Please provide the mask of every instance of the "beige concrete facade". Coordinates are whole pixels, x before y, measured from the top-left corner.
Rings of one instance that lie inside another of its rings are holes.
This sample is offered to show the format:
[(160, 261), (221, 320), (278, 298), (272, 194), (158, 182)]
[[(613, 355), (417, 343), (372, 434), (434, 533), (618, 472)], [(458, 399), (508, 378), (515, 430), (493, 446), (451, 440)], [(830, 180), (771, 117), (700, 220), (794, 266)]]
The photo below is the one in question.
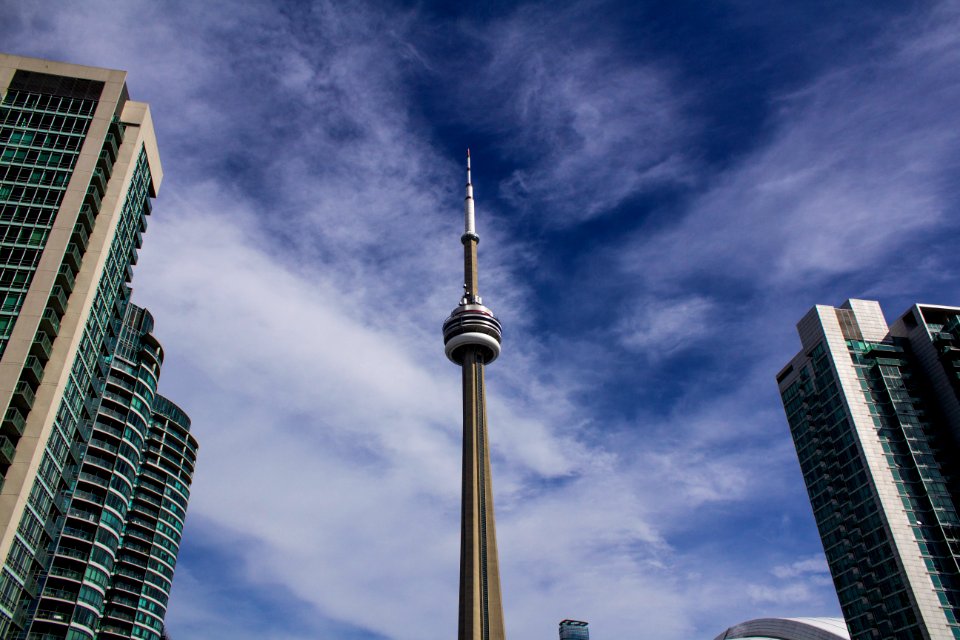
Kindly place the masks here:
[(0, 361), (0, 408), (8, 406), (52, 291), (109, 127), (116, 114), (126, 126), (126, 131), (93, 229), (64, 315), (32, 407), (27, 416), (24, 432), (18, 444), (14, 461), (7, 473), (0, 498), (0, 559), (6, 558), (32, 486), (62, 398), (104, 268), (141, 147), (145, 149), (150, 165), (153, 193), (159, 188), (162, 172), (148, 105), (126, 100), (125, 72), (0, 54), (0, 93), (5, 93), (17, 69), (104, 82), (104, 88), (43, 252), (9, 343)]

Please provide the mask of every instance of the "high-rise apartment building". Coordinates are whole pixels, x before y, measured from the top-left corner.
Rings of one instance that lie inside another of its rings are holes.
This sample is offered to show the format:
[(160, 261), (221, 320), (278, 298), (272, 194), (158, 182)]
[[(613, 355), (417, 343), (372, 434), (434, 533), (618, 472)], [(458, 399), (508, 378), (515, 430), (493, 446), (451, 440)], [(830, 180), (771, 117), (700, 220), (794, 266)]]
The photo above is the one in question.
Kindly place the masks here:
[(816, 306), (797, 324), (803, 350), (776, 376), (825, 553), (852, 639), (960, 639), (960, 527), (957, 465), (960, 437), (960, 308), (916, 304), (889, 327), (877, 302), (850, 299), (839, 308)]
[(559, 640), (589, 640), (589, 628), (587, 622), (567, 619), (563, 620), (559, 623)]
[(148, 106), (128, 99), (124, 72), (0, 54), (0, 424), (0, 638), (81, 639), (116, 637), (159, 639), (196, 449), (185, 414), (155, 392), (163, 352), (151, 335), (150, 315), (129, 304), (132, 270), (162, 174)]

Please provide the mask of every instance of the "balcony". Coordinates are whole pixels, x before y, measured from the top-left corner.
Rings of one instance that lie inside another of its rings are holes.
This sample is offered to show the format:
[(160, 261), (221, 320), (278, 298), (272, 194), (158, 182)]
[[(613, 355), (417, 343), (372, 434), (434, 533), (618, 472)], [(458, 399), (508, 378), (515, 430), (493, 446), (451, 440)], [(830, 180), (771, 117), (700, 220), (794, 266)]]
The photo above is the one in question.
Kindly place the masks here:
[[(146, 545), (135, 542), (128, 538), (125, 538), (123, 545), (123, 549), (128, 552), (132, 552), (139, 553), (145, 556), (150, 556), (152, 548), (151, 545)], [(147, 565), (138, 565), (142, 567)]]
[(73, 518), (95, 524), (99, 521), (98, 517), (94, 514), (77, 508), (70, 508), (68, 514), (72, 518)]
[(70, 495), (64, 492), (62, 492), (54, 498), (53, 503), (55, 507), (60, 514), (65, 514), (68, 510), (71, 499)]
[(0, 424), (0, 433), (6, 436), (18, 438), (23, 433), (25, 426), (25, 417), (16, 407), (9, 407), (5, 415), (2, 424)]
[(61, 317), (65, 312), (68, 301), (68, 295), (60, 284), (53, 287), (48, 303), (48, 307), (53, 308)]
[(77, 433), (79, 434), (81, 442), (87, 442), (91, 436), (92, 430), (92, 424), (90, 420), (81, 420), (77, 425)]
[(16, 611), (13, 619), (13, 623), (17, 628), (21, 629), (25, 629), (27, 624), (26, 603), (21, 603), (21, 604)]
[(162, 502), (154, 497), (139, 492), (133, 497), (136, 499), (145, 501), (158, 507), (162, 507)]
[(74, 442), (71, 446), (69, 450), (70, 455), (73, 461), (76, 465), (80, 465), (82, 463), (86, 449), (85, 447), (85, 443), (81, 441), (82, 442)]
[(127, 613), (120, 611), (116, 609), (111, 609), (106, 615), (106, 617), (113, 618), (133, 623), (134, 617)]
[(39, 591), (39, 573), (33, 573), (26, 578), (24, 585), (24, 589), (32, 598), (36, 598)]
[(98, 169), (102, 170), (108, 182), (112, 174), (114, 162), (110, 157), (108, 152), (104, 151), (101, 151), (96, 165)]
[(89, 553), (85, 552), (81, 550), (68, 547), (60, 546), (55, 554), (59, 557), (63, 557), (83, 561), (85, 564), (89, 557)]
[(135, 571), (121, 567), (116, 567), (113, 574), (125, 576), (131, 578), (140, 582), (144, 582), (144, 573), (142, 572)]
[(6, 436), (0, 436), (0, 464), (10, 465), (14, 460), (16, 449), (12, 442)]
[(104, 501), (104, 497), (98, 495), (88, 491), (78, 489), (75, 490), (73, 495), (74, 499), (82, 499), (97, 505), (103, 505)]
[(112, 473), (114, 466), (114, 461), (89, 453), (84, 459), (84, 463), (95, 465)]
[(108, 434), (114, 436), (119, 439), (123, 437), (123, 430), (111, 425), (101, 423), (97, 423), (96, 428), (96, 432), (102, 432), (102, 434)]
[[(77, 598), (77, 593), (72, 591), (50, 587), (46, 587), (42, 592), (43, 597), (54, 598), (71, 602), (75, 602)], [(30, 638), (35, 637), (31, 634)], [(49, 636), (52, 638), (57, 636)]]
[(35, 400), (35, 392), (27, 382), (21, 380), (16, 386), (11, 400), (11, 404), (25, 413), (29, 412)]
[(118, 411), (109, 408), (103, 403), (99, 408), (99, 412), (101, 415), (105, 415), (115, 419), (125, 424), (127, 419), (127, 414), (118, 412)]
[(70, 239), (78, 245), (82, 250), (86, 251), (87, 245), (90, 241), (90, 235), (82, 224), (78, 224), (73, 227), (73, 235)]
[(84, 408), (90, 418), (95, 417), (100, 403), (99, 398), (95, 397), (91, 397), (86, 399), (84, 403)]
[(90, 391), (92, 396), (99, 396), (103, 393), (104, 389), (104, 384), (103, 380), (97, 377), (93, 377), (90, 381)]
[(64, 522), (64, 518), (61, 515), (52, 519), (48, 518), (44, 523), (44, 530), (51, 539), (56, 540), (58, 534)]
[(135, 538), (153, 544), (153, 534), (145, 534), (139, 530), (133, 529), (129, 529), (125, 531), (125, 540), (129, 540), (131, 538)]
[(125, 126), (121, 122), (119, 116), (114, 115), (111, 120), (108, 131), (108, 135), (114, 137), (118, 144), (122, 142)]
[(87, 234), (92, 233), (95, 222), (95, 213), (92, 207), (85, 203), (81, 208), (78, 217), (78, 223), (84, 227)]
[(64, 263), (70, 265), (73, 269), (74, 272), (79, 271), (82, 260), (82, 253), (79, 248), (75, 243), (70, 243), (67, 247), (64, 256)]
[(98, 448), (114, 454), (118, 453), (118, 447), (103, 440), (93, 437), (90, 441), (90, 446)]
[(63, 264), (58, 271), (56, 283), (61, 286), (67, 296), (75, 288), (75, 270), (69, 265)]
[(149, 520), (135, 516), (128, 516), (128, 522), (144, 527), (150, 530), (154, 530), (157, 526), (157, 519)]
[(115, 297), (114, 303), (116, 312), (120, 315), (124, 314), (126, 310), (126, 306), (129, 299), (128, 289), (124, 284), (121, 288), (121, 292)]
[(93, 188), (89, 188), (86, 194), (86, 203), (94, 210), (98, 212), (101, 208), (102, 202), (102, 195)]
[(103, 149), (106, 153), (111, 163), (116, 162), (119, 148), (118, 149), (117, 137), (113, 135), (112, 130), (105, 138)]
[[(45, 362), (49, 360), (52, 349), (52, 343), (49, 337), (44, 333), (38, 333), (31, 347), (31, 354), (38, 357), (41, 361)], [(54, 287), (55, 291), (58, 287)]]
[(49, 336), (57, 336), (60, 329), (60, 315), (52, 308), (49, 307), (44, 310), (40, 320), (40, 329)]
[(133, 609), (137, 609), (139, 605), (138, 599), (128, 598), (123, 596), (115, 595), (111, 598), (110, 602), (115, 605), (119, 605), (128, 607)]
[(104, 478), (91, 473), (82, 471), (78, 476), (79, 480), (100, 486), (105, 488), (109, 487), (109, 479)]
[(34, 616), (36, 620), (40, 620), (48, 622), (52, 622), (61, 624), (68, 625), (71, 617), (70, 613), (58, 610), (46, 609), (40, 609), (35, 612)]
[[(92, 542), (94, 538), (93, 534), (84, 530), (69, 526), (65, 526), (63, 530), (63, 535), (82, 540)], [(62, 554), (62, 550), (57, 552)]]
[(108, 178), (102, 168), (98, 166), (92, 173), (90, 186), (97, 190), (100, 194), (104, 194), (106, 191)]
[(22, 371), (21, 378), (38, 385), (42, 379), (44, 374), (44, 369), (39, 360), (36, 356), (28, 356), (26, 360)]

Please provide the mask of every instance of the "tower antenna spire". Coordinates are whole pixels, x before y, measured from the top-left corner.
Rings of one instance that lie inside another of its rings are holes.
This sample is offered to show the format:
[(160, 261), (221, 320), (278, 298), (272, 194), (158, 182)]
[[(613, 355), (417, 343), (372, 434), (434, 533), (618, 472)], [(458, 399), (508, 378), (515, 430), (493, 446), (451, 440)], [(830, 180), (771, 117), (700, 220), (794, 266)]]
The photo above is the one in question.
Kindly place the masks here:
[(471, 160), (469, 147), (467, 148), (466, 165), (466, 178), (464, 209), (464, 231), (461, 237), (461, 241), (465, 248), (464, 301), (468, 303), (482, 304), (478, 289), (477, 256), (477, 246), (479, 242), (479, 237), (476, 232), (475, 219), (475, 210), (471, 172)]

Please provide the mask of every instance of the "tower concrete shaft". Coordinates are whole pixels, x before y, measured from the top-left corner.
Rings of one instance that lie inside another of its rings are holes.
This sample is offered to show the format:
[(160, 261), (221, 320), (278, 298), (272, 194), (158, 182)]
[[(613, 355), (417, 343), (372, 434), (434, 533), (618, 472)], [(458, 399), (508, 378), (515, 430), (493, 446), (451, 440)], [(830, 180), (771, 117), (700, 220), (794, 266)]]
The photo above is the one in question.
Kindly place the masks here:
[(484, 367), (500, 355), (501, 325), (490, 310), (484, 306), (478, 292), (477, 251), (479, 240), (475, 229), (469, 152), (468, 150), (464, 232), (461, 238), (464, 249), (464, 295), (443, 326), (446, 356), (461, 367), (463, 380), (463, 436), (461, 538), (458, 640), (505, 640), (495, 527), (494, 507), (487, 430)]
[(484, 359), (479, 347), (470, 347), (465, 350), (462, 366), (464, 431), (463, 447), (460, 590), (458, 640), (504, 640), (505, 635), (502, 608), (493, 496), (488, 442), (484, 377)]

